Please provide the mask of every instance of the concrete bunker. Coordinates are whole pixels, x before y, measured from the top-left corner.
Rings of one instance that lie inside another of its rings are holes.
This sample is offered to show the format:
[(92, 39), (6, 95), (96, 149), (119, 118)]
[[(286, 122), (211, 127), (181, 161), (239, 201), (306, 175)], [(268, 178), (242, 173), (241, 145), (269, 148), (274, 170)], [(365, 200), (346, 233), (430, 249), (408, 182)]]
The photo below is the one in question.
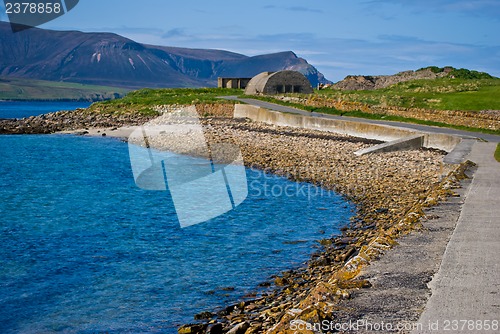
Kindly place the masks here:
[(256, 95), (261, 94), (270, 95), (288, 93), (313, 94), (313, 89), (308, 79), (300, 72), (288, 70), (283, 71), (273, 72), (263, 72), (252, 78), (246, 87), (245, 94), (250, 95)]
[(245, 89), (247, 86), (251, 79), (252, 78), (235, 78), (223, 77), (219, 77), (218, 80), (218, 88), (222, 88), (241, 89)]

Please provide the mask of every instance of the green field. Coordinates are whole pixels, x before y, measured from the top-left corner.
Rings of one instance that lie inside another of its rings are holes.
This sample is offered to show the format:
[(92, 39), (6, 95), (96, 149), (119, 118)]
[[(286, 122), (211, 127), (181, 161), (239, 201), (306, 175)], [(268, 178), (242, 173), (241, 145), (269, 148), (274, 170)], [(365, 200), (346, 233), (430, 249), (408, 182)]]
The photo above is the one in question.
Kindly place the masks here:
[(320, 91), (319, 94), (350, 101), (360, 102), (370, 105), (374, 105), (441, 110), (456, 110), (469, 111), (492, 110), (500, 110), (500, 78), (496, 78), (487, 73), (464, 69), (457, 69), (450, 67), (442, 68), (431, 66), (416, 71), (428, 70), (441, 75), (447, 73), (445, 77), (433, 79), (412, 80), (393, 85), (383, 89), (360, 91), (338, 91), (333, 89)]
[(102, 86), (86, 85), (76, 83), (60, 82), (0, 77), (0, 100), (15, 100), (19, 101), (26, 100), (53, 101), (97, 101), (111, 99), (115, 99), (124, 96), (129, 90), (119, 88)]
[(500, 110), (500, 79), (496, 78), (488, 79), (480, 79), (440, 78), (433, 80), (414, 80), (401, 83), (382, 89), (367, 91), (350, 91), (324, 90), (319, 91), (318, 94), (350, 101), (362, 102), (371, 105), (376, 105), (406, 107), (413, 107), (429, 109), (446, 110), (467, 110), (471, 111), (486, 110)]
[(112, 113), (119, 112), (124, 113), (130, 111), (138, 111), (147, 114), (154, 114), (153, 107), (160, 105), (171, 105), (175, 104), (182, 105), (186, 105), (204, 103), (233, 103), (226, 100), (220, 99), (217, 97), (228, 95), (240, 94), (243, 92), (239, 90), (216, 88), (199, 88), (195, 89), (187, 88), (180, 88), (176, 89), (144, 89), (131, 92), (121, 99), (105, 101), (93, 104), (91, 108), (99, 112)]

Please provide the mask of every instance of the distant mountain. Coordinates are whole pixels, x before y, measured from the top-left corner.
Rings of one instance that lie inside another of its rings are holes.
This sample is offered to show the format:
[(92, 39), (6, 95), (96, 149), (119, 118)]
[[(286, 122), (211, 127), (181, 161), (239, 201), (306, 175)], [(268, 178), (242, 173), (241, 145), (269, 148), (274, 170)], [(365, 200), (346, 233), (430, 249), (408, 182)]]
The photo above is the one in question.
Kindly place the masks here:
[(157, 87), (197, 87), (216, 86), (218, 77), (251, 77), (261, 72), (289, 69), (300, 71), (307, 76), (313, 86), (330, 82), (304, 59), (298, 57), (291, 51), (252, 57), (220, 50), (191, 49), (140, 44), (134, 41), (112, 33), (86, 33), (75, 31), (53, 31), (34, 28), (13, 34), (7, 22), (0, 22), (0, 76), (69, 82), (130, 88)]

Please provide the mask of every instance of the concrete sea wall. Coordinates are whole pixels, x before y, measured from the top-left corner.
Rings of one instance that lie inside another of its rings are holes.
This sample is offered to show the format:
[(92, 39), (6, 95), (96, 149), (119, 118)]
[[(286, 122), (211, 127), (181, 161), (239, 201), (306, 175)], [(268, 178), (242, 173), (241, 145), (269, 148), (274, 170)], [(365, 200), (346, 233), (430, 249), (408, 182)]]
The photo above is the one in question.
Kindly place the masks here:
[(395, 141), (403, 138), (410, 137), (420, 134), (424, 134), (423, 147), (439, 149), (450, 153), (461, 140), (461, 138), (451, 135), (420, 132), (398, 127), (345, 120), (340, 120), (330, 119), (286, 113), (277, 112), (250, 105), (241, 105), (235, 105), (234, 118), (248, 118), (255, 121), (281, 126), (287, 126), (318, 130), (350, 135), (352, 136), (383, 141), (386, 142)]

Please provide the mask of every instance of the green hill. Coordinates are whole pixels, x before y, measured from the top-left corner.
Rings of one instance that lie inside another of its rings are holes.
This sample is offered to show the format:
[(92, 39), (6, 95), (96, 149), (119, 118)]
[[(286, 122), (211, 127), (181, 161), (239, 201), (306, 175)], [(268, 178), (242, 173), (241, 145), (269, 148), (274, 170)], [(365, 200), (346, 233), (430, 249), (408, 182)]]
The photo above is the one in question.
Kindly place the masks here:
[(431, 80), (425, 79), (408, 81), (396, 84), (383, 89), (371, 90), (345, 91), (328, 90), (320, 91), (320, 94), (373, 105), (395, 106), (402, 107), (414, 107), (430, 109), (447, 110), (467, 110), (471, 111), (488, 110), (500, 110), (500, 79), (496, 78), (488, 79), (469, 79), (445, 77)]

